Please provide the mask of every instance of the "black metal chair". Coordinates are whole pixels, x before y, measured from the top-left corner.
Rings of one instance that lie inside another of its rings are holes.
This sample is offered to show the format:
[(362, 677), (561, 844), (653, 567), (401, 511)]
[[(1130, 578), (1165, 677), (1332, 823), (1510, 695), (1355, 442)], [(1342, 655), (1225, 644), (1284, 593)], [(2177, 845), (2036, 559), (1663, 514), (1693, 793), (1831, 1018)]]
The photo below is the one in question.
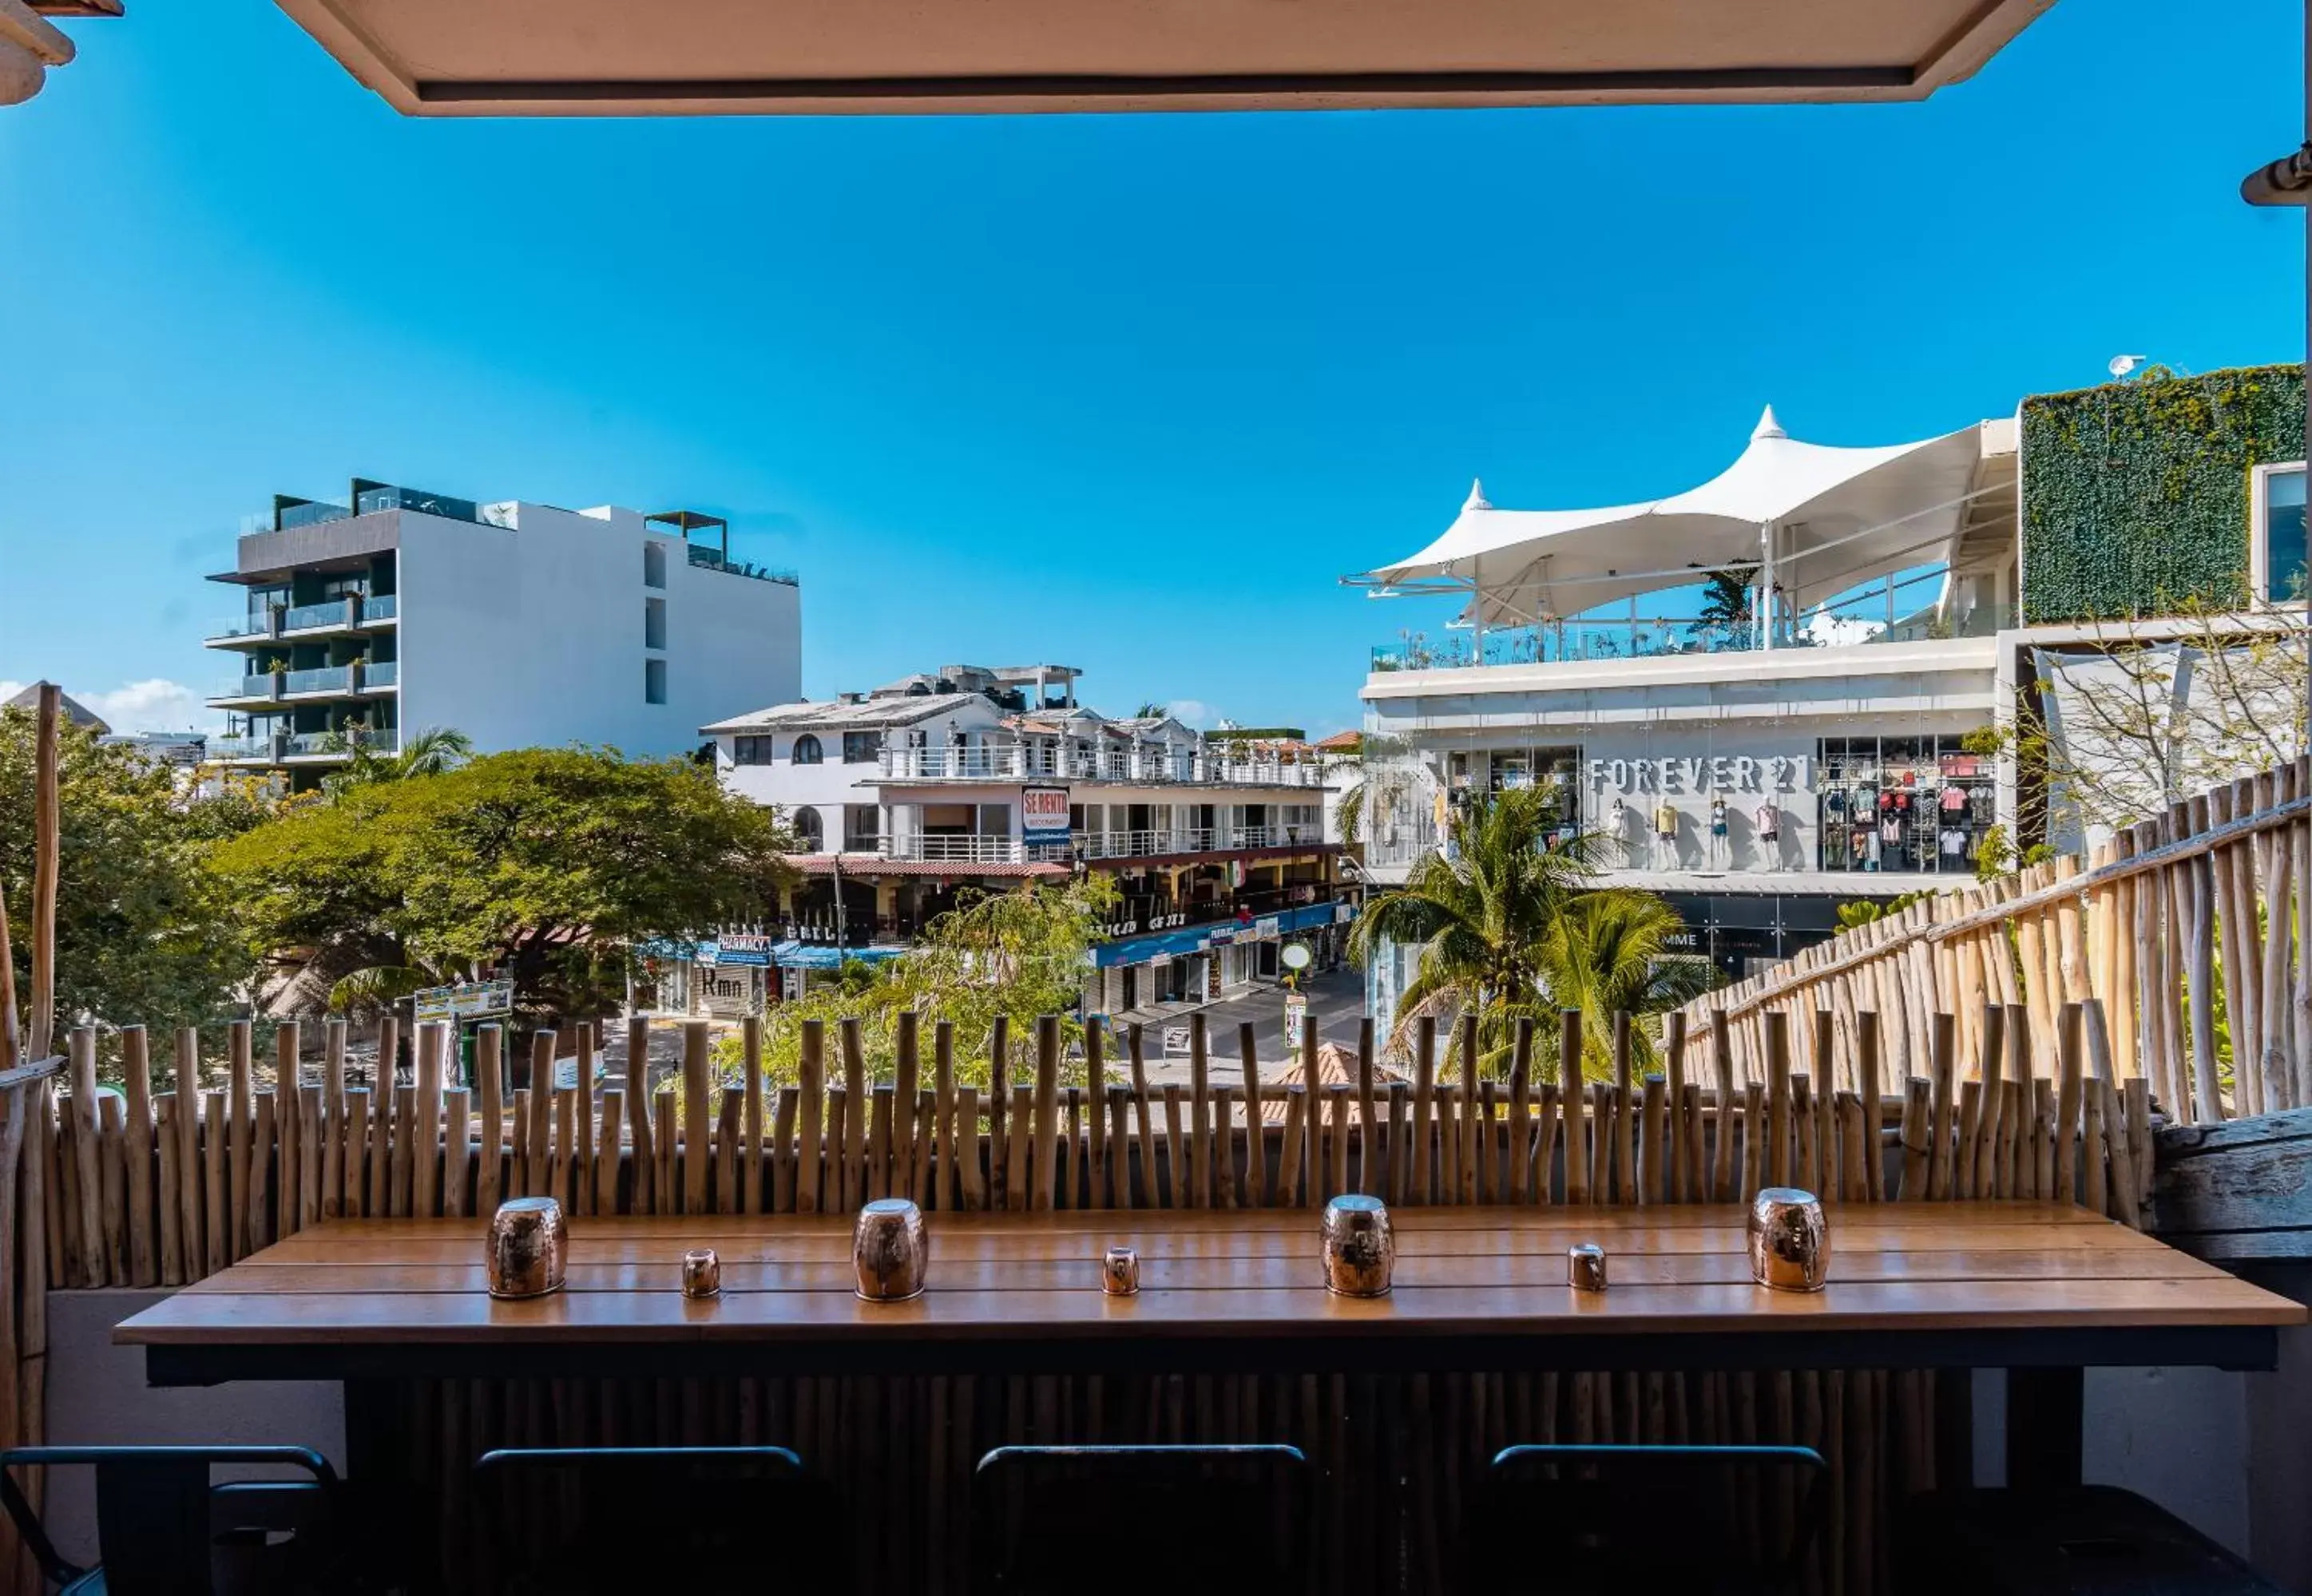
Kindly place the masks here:
[[(0, 1503), (47, 1579), (70, 1596), (197, 1596), (342, 1592), (360, 1587), (344, 1553), (343, 1492), (334, 1469), (318, 1452), (299, 1445), (35, 1447), (0, 1451)], [(93, 1569), (77, 1566), (60, 1557), (10, 1470), (20, 1467), (89, 1467), (94, 1470), (100, 1563)], [(214, 1480), (219, 1468), (295, 1470), (303, 1478)]]
[(480, 1458), (476, 1478), (488, 1588), (509, 1596), (591, 1596), (594, 1592), (677, 1592), (694, 1596), (793, 1589), (817, 1596), (848, 1589), (849, 1546), (838, 1502), (831, 1487), (805, 1470), (794, 1452), (776, 1447), (500, 1449)]
[(978, 1463), (973, 1481), (972, 1586), (975, 1596), (1292, 1596), (1307, 1590), (1310, 1566), (1310, 1470), (1302, 1452), (1286, 1444), (1155, 1446), (1011, 1446), (990, 1452)]
[(1928, 1492), (1908, 1498), (1895, 1510), (1894, 1566), (1896, 1590), (1905, 1596), (1961, 1591), (1967, 1596), (2278, 1596), (2281, 1590), (2224, 1548), (2145, 1497), (2112, 1486), (2086, 1486), (2048, 1490), (1994, 1488)]
[(1529, 1445), (1507, 1448), (1496, 1456), (1476, 1501), (1465, 1543), (1462, 1589), (1498, 1596), (1765, 1596), (1795, 1591), (1827, 1508), (1826, 1465), (1816, 1451), (1797, 1446)]

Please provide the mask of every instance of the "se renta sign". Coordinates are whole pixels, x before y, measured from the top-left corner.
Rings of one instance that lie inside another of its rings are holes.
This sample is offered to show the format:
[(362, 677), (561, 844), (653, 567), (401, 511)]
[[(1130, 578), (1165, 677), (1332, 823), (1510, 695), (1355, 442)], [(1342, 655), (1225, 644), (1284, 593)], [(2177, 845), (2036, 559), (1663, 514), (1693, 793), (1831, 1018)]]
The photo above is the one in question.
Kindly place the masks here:
[(1022, 828), (1024, 840), (1036, 842), (1064, 842), (1068, 840), (1070, 830), (1069, 792), (1067, 789), (1030, 787), (1022, 789)]

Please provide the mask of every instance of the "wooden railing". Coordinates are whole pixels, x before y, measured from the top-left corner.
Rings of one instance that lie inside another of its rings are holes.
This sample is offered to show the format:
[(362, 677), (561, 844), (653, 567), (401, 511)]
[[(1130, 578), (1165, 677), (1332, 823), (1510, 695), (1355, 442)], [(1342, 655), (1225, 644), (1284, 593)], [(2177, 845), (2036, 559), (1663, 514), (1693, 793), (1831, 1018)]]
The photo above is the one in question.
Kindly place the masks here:
[(1848, 1060), (1856, 1015), (1871, 1009), (1914, 1072), (1934, 1051), (1933, 1016), (1954, 1016), (1957, 1068), (1964, 1079), (2052, 1078), (2059, 1068), (2059, 1018), (2066, 1004), (2097, 1002), (2108, 1023), (2089, 1023), (2086, 1043), (2095, 1077), (2112, 1083), (2144, 1079), (2158, 1107), (2172, 1121), (2204, 1122), (2312, 1105), (2312, 965), (2300, 924), (2312, 900), (2312, 773), (2301, 761), (2204, 793), (2120, 834), (2089, 857), (2033, 866), (2010, 879), (1923, 901), (1808, 950), (1773, 970), (1694, 1000), (1682, 1013), (1690, 1030), (1724, 1015), (1738, 1080), (1761, 1081), (1769, 1064), (1763, 1022), (1777, 1014), (1808, 1043), (1817, 1082), (1830, 1080), (1813, 1040), (1827, 1026)]
[[(1642, 1205), (1743, 1199), (1765, 1184), (1800, 1183), (1836, 1205), (2067, 1193), (2132, 1224), (2150, 1173), (2150, 1094), (2139, 1077), (2102, 1094), (2083, 1090), (2088, 1008), (2065, 1015), (2056, 1086), (2007, 1096), (2015, 1112), (1987, 1117), (1976, 1081), (1956, 1082), (1949, 1016), (1931, 1017), (1932, 1068), (1911, 1080), (1867, 1011), (1852, 1016), (1853, 1058), (1834, 1038), (1820, 1092), (1793, 1063), (1786, 1016), (1764, 1016), (1765, 1080), (1736, 1081), (1730, 1050), (1703, 1060), (1673, 1017), (1660, 1075), (1634, 1078), (1625, 1025), (1614, 1080), (1584, 1080), (1579, 1014), (1554, 1037), (1525, 1030), (1504, 1079), (1468, 1079), (1473, 1035), (1419, 1028), (1410, 1083), (1377, 1077), (1370, 1032), (1287, 1085), (1260, 1078), (1248, 1025), (1224, 1061), (1192, 1016), (1187, 1085), (1149, 1085), (1138, 1026), (1118, 1039), (1092, 1025), (1082, 1061), (1064, 1059), (1057, 1021), (1045, 1020), (1023, 1048), (902, 1019), (887, 1079), (871, 1074), (860, 1026), (802, 1026), (799, 1079), (770, 1086), (760, 1071), (761, 1021), (747, 1021), (739, 1080), (717, 1074), (705, 1022), (685, 1024), (679, 1084), (655, 1091), (523, 1088), (499, 1101), (500, 1032), (479, 1031), (476, 1086), (443, 1086), (444, 1033), (419, 1028), (414, 1084), (375, 1092), (346, 1082), (342, 1026), (327, 1026), (318, 1071), (298, 1064), (299, 1029), (280, 1032), (277, 1086), (258, 1085), (247, 1027), (232, 1030), (223, 1088), (201, 1091), (195, 1036), (178, 1039), (175, 1090), (154, 1093), (143, 1033), (127, 1033), (125, 1095), (97, 1094), (93, 1034), (70, 1038), (72, 1095), (27, 1164), (48, 1172), (45, 1241), (58, 1285), (173, 1285), (199, 1278), (289, 1233), (334, 1217), (481, 1216), (507, 1195), (552, 1193), (574, 1215), (844, 1211), (894, 1193), (936, 1211), (1317, 1207), (1338, 1191), (1370, 1190), (1394, 1204)], [(1458, 1540), (1465, 1502), (1493, 1452), (1514, 1440), (1790, 1441), (1823, 1449), (1839, 1480), (1817, 1581), (1827, 1592), (1886, 1589), (1888, 1512), (1903, 1493), (1966, 1476), (1972, 1445), (1967, 1382), (1924, 1371), (1443, 1373), (1383, 1379), (1146, 1373), (1143, 1378), (931, 1376), (882, 1382), (789, 1376), (768, 1365), (758, 1380), (438, 1382), (376, 1399), (416, 1477), (433, 1481), (444, 1565), (469, 1568), (486, 1532), (455, 1460), (502, 1444), (779, 1443), (923, 1528), (865, 1553), (881, 1591), (953, 1589), (969, 1460), (994, 1444), (1047, 1440), (1287, 1440), (1318, 1470), (1327, 1545), (1371, 1548), (1328, 1574), (1333, 1590), (1421, 1592)], [(552, 1081), (552, 1033), (530, 1039), (530, 1079)], [(648, 1058), (649, 1023), (635, 1021), (626, 1057)], [(579, 1081), (593, 1080), (590, 1030), (579, 1030)], [(1313, 1025), (1300, 1056), (1320, 1059)]]

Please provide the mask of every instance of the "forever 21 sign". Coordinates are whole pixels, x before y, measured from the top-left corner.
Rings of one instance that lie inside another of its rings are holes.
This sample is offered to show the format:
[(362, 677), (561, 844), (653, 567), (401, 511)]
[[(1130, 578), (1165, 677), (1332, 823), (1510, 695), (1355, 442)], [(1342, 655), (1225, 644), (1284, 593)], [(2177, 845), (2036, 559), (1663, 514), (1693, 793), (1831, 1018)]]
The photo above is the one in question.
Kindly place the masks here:
[(1065, 788), (1029, 787), (1021, 790), (1023, 838), (1029, 842), (1064, 842), (1068, 839), (1070, 829), (1069, 791)]

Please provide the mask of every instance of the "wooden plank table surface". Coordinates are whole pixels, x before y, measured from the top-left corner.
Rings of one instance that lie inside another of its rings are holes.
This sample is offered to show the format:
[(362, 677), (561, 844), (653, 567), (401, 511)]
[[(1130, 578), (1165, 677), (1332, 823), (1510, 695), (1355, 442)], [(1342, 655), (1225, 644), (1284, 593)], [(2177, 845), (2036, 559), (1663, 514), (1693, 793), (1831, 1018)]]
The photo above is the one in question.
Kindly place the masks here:
[[(852, 1295), (848, 1217), (574, 1217), (566, 1289), (541, 1300), (495, 1302), (483, 1289), (483, 1220), (334, 1222), (299, 1233), (121, 1323), (116, 1340), (144, 1347), (155, 1384), (258, 1379), (635, 1373), (642, 1354), (651, 1373), (1190, 1368), (2070, 1367), (2159, 1364), (2272, 1367), (2280, 1327), (2304, 1322), (2304, 1308), (2084, 1210), (2028, 1202), (1835, 1207), (1829, 1286), (1814, 1295), (1767, 1291), (1747, 1278), (1741, 1209), (1725, 1205), (1606, 1209), (1444, 1208), (1397, 1209), (1396, 1291), (1382, 1300), (1336, 1298), (1321, 1286), (1314, 1210), (931, 1214), (928, 1289), (912, 1303), (867, 1304)], [(681, 1252), (713, 1245), (722, 1262), (722, 1295), (694, 1302), (678, 1291)], [(1600, 1295), (1565, 1286), (1565, 1249), (1588, 1240), (1608, 1252), (1612, 1288)], [(1143, 1290), (1132, 1299), (1099, 1291), (1100, 1256), (1110, 1243), (1139, 1249)]]

